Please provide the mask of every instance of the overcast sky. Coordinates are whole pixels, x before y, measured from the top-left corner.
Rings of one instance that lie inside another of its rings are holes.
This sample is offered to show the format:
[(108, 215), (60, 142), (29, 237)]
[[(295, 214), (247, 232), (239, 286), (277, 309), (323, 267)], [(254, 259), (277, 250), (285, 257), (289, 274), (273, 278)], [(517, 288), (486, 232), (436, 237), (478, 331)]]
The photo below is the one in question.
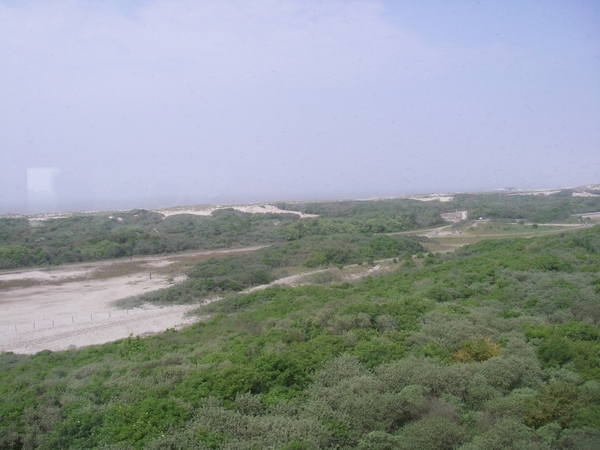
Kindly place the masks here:
[(0, 0), (0, 213), (156, 207), (184, 204), (324, 199), (516, 188), (565, 187), (600, 182), (600, 4), (597, 0), (405, 1), (89, 0)]

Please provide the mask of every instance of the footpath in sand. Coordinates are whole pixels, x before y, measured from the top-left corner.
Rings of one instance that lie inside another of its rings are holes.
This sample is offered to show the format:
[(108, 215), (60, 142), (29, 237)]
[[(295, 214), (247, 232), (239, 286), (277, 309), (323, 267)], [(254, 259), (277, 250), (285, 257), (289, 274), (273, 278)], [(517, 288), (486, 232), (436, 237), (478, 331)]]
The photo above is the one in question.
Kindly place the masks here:
[[(31, 354), (45, 349), (56, 351), (113, 341), (127, 337), (161, 332), (169, 328), (177, 328), (193, 322), (198, 318), (186, 317), (186, 313), (198, 305), (163, 307), (146, 307), (124, 310), (112, 306), (115, 301), (170, 286), (174, 282), (185, 279), (182, 275), (174, 276), (163, 269), (184, 259), (205, 258), (211, 255), (253, 250), (259, 247), (245, 249), (207, 252), (106, 262), (65, 266), (51, 269), (26, 270), (0, 273), (0, 351)], [(110, 276), (105, 275), (110, 270)]]

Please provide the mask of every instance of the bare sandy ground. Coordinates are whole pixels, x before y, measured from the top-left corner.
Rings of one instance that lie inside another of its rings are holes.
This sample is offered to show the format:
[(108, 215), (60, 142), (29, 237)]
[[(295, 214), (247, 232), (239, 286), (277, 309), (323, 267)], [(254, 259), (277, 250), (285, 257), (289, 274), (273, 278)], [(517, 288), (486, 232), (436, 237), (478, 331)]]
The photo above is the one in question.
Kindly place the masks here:
[(456, 223), (465, 220), (467, 220), (468, 216), (468, 210), (459, 210), (461, 211), (457, 211), (450, 213), (442, 213), (441, 215), (443, 219), (447, 221)]
[(454, 196), (446, 194), (430, 194), (426, 195), (421, 195), (408, 197), (409, 199), (421, 201), (432, 201), (449, 202), (454, 200)]
[[(162, 331), (168, 328), (180, 326), (191, 321), (182, 317), (190, 307), (149, 308), (124, 311), (111, 306), (113, 301), (169, 286), (167, 276), (154, 273), (151, 280), (149, 272), (140, 273), (106, 279), (75, 281), (65, 277), (82, 272), (71, 269), (57, 276), (64, 282), (50, 285), (46, 284), (0, 291), (0, 305), (2, 312), (0, 320), (0, 350), (21, 353), (33, 353), (45, 349), (56, 351), (66, 349), (72, 346), (82, 346), (102, 343), (134, 335)], [(31, 272), (32, 276), (40, 277), (40, 271)], [(17, 274), (8, 274), (7, 278), (14, 278)], [(41, 272), (44, 278), (49, 275)]]
[(580, 216), (587, 219), (600, 219), (600, 212), (593, 212), (595, 213), (576, 214), (572, 215), (578, 217)]
[(329, 271), (332, 269), (322, 269), (320, 270), (312, 271), (290, 276), (282, 278), (276, 280), (271, 283), (257, 286), (245, 290), (241, 293), (249, 293), (262, 290), (272, 286), (279, 285), (297, 286), (303, 284), (303, 281), (308, 277), (315, 274)]
[[(166, 217), (174, 215), (184, 214), (188, 214), (204, 216), (209, 216), (215, 211), (225, 209), (234, 209), (243, 212), (257, 214), (271, 213), (272, 214), (293, 214), (297, 215), (301, 218), (313, 218), (319, 216), (314, 214), (308, 214), (297, 211), (293, 211), (283, 210), (269, 203), (263, 203), (259, 204), (246, 204), (218, 205), (204, 205), (172, 207), (155, 210), (153, 211), (162, 214)], [(26, 218), (32, 222), (44, 221), (54, 219), (68, 218), (77, 215), (96, 214), (103, 213), (95, 211), (75, 213), (67, 212), (42, 213), (28, 216), (19, 214), (7, 214), (0, 217), (21, 218)], [(111, 214), (108, 218), (114, 218), (116, 214)], [(117, 216), (118, 220), (122, 221), (123, 219)]]
[(338, 274), (342, 280), (355, 280), (366, 277), (387, 267), (385, 264), (391, 262), (394, 258), (389, 258), (376, 261), (377, 265), (371, 267), (366, 265), (360, 266), (357, 264), (353, 264), (346, 266), (341, 270), (336, 268), (321, 269), (302, 273), (278, 279), (268, 284), (256, 286), (245, 290), (241, 293), (248, 293), (263, 290), (269, 287), (278, 285), (296, 286), (311, 284), (310, 277), (318, 273), (331, 272)]
[[(198, 305), (178, 306), (161, 308), (151, 307), (123, 310), (112, 306), (115, 301), (166, 287), (184, 279), (183, 275), (173, 277), (167, 273), (159, 273), (159, 269), (191, 256), (229, 253), (253, 250), (261, 247), (252, 247), (244, 249), (223, 250), (144, 258), (67, 266), (45, 270), (41, 269), (16, 271), (0, 273), (0, 282), (24, 282), (23, 288), (19, 286), (0, 289), (0, 350), (31, 354), (46, 349), (54, 351), (108, 342), (127, 337), (160, 332), (170, 328), (176, 328), (195, 321), (184, 315)], [(119, 267), (135, 263), (138, 270), (124, 275), (118, 275)], [(93, 277), (98, 273), (108, 269), (115, 271), (117, 275), (108, 277)]]
[(573, 195), (575, 197), (600, 197), (600, 195), (587, 192), (573, 192), (572, 196)]
[(155, 212), (162, 214), (166, 217), (174, 215), (184, 214), (188, 214), (206, 216), (210, 216), (215, 211), (229, 208), (248, 213), (261, 214), (269, 213), (274, 214), (294, 214), (300, 216), (300, 218), (305, 218), (318, 217), (318, 215), (301, 213), (303, 212), (282, 210), (270, 204), (255, 204), (253, 205), (228, 205), (204, 207), (180, 207), (155, 210)]

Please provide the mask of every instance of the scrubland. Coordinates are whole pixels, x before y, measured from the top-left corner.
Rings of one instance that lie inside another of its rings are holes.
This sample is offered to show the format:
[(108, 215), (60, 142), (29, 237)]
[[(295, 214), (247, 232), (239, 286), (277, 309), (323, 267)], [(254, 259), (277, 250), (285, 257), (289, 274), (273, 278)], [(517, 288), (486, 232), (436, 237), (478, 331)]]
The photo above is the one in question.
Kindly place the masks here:
[[(246, 229), (229, 244), (270, 245), (244, 254), (214, 256), (184, 268), (186, 279), (163, 289), (125, 299), (121, 307), (183, 305), (195, 309), (197, 322), (181, 329), (58, 352), (42, 351), (32, 355), (0, 353), (0, 448), (205, 449), (397, 449), (562, 449), (599, 448), (600, 437), (600, 226), (585, 225), (577, 215), (600, 210), (598, 198), (569, 196), (560, 191), (548, 196), (456, 195), (452, 202), (421, 202), (414, 200), (294, 204), (293, 208), (319, 218), (255, 216), (229, 212), (221, 230)], [(180, 216), (177, 222), (186, 238), (201, 245), (195, 229), (212, 229), (222, 218)], [(312, 272), (297, 286), (263, 286), (301, 272)], [(452, 225), (441, 218), (453, 209), (468, 208), (468, 219)], [(72, 254), (92, 243), (72, 235)], [(102, 239), (108, 242), (123, 227), (133, 225), (124, 223), (108, 230)], [(37, 251), (24, 240), (38, 232), (28, 229), (18, 245)], [(16, 242), (4, 222), (5, 242)], [(577, 226), (558, 228), (558, 221)]]

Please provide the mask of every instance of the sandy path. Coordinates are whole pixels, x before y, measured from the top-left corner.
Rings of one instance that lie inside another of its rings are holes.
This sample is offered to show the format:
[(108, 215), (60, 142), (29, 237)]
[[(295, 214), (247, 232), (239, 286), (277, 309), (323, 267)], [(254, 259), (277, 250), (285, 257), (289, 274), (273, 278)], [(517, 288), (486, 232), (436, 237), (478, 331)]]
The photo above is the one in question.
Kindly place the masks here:
[(358, 264), (353, 264), (345, 266), (345, 269), (353, 269), (353, 273), (340, 273), (338, 269), (329, 268), (316, 270), (286, 277), (280, 278), (270, 283), (249, 288), (241, 292), (244, 294), (262, 290), (276, 285), (283, 286), (297, 286), (311, 284), (306, 282), (306, 278), (319, 273), (336, 271), (334, 272), (342, 274), (342, 280), (356, 280), (372, 274), (373, 273), (381, 270), (384, 267), (379, 263), (390, 262), (395, 258), (385, 258), (377, 261), (377, 265), (371, 267), (369, 266), (358, 266)]
[(423, 236), (424, 236), (428, 238), (432, 238), (441, 236), (446, 235), (451, 233), (444, 232), (443, 230), (452, 226), (453, 225), (447, 225), (445, 226), (439, 227), (432, 230), (428, 230), (426, 233), (422, 234), (418, 234), (416, 235)]
[(322, 269), (313, 271), (301, 273), (296, 275), (280, 278), (268, 284), (261, 285), (246, 289), (241, 293), (249, 293), (262, 290), (275, 285), (280, 285), (295, 286), (301, 284), (301, 281), (305, 278), (318, 273), (330, 271), (332, 269)]

